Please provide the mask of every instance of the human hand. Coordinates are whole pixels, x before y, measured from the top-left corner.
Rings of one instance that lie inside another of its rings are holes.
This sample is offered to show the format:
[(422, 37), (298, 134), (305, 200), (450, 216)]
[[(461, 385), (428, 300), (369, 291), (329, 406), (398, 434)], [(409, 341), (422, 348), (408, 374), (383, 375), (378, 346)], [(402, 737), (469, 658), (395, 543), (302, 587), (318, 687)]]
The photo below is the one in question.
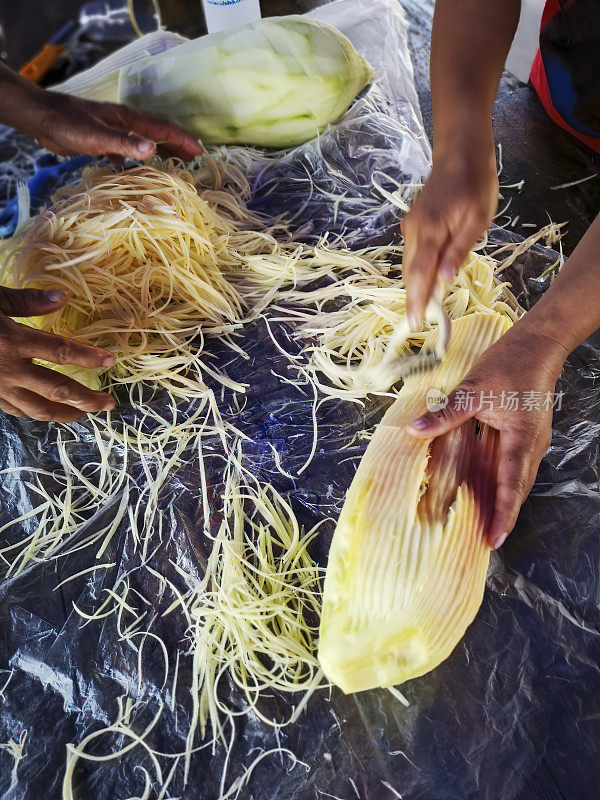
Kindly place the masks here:
[[(500, 547), (514, 526), (521, 506), (533, 486), (539, 465), (550, 444), (552, 429), (552, 406), (545, 401), (548, 396), (554, 396), (555, 386), (568, 353), (565, 347), (552, 339), (539, 334), (531, 340), (518, 323), (484, 353), (461, 383), (449, 394), (447, 406), (439, 411), (429, 412), (412, 422), (408, 429), (413, 435), (423, 438), (437, 437), (454, 429), (473, 417), (499, 431), (499, 451), (494, 508), (487, 534), (488, 542), (493, 549)], [(539, 392), (539, 407), (530, 409), (523, 401), (527, 392)], [(518, 403), (516, 408), (501, 409), (502, 398), (510, 397), (509, 392), (516, 392)], [(457, 398), (473, 398), (472, 406), (465, 402), (457, 403)], [(481, 402), (482, 398), (494, 398), (492, 407)]]
[(472, 247), (490, 225), (497, 207), (498, 195), (498, 183), (493, 140), (491, 134), (482, 136), (481, 142), (461, 142), (455, 147), (449, 147), (443, 152), (434, 154), (433, 168), (427, 181), (402, 223), (404, 243), (403, 275), (407, 293), (407, 316), (412, 329), (419, 330), (427, 303), (431, 295), (437, 279), (452, 280)]
[(92, 390), (63, 374), (32, 363), (33, 357), (57, 364), (68, 364), (89, 368), (108, 367), (114, 363), (114, 356), (109, 352), (15, 322), (10, 317), (38, 316), (55, 312), (63, 306), (67, 299), (66, 293), (60, 290), (45, 291), (32, 289), (17, 290), (0, 286), (0, 410), (15, 416), (25, 416), (44, 421), (72, 422), (87, 412), (97, 412), (114, 408), (115, 402), (109, 394)]
[(43, 147), (60, 155), (72, 155), (76, 154), (126, 156), (139, 160), (147, 160), (157, 151), (164, 156), (173, 155), (187, 162), (203, 152), (196, 139), (181, 128), (165, 119), (141, 112), (125, 105), (110, 103), (98, 103), (51, 91), (37, 90), (33, 102), (24, 106), (22, 120), (15, 121), (15, 126), (37, 139)]

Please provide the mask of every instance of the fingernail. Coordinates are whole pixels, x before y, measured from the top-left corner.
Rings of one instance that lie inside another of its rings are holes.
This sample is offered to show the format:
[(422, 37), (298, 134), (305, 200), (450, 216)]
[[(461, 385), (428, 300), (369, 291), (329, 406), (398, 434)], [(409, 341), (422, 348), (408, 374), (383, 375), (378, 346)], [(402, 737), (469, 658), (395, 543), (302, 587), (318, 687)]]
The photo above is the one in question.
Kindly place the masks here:
[(414, 311), (409, 311), (407, 317), (409, 328), (413, 333), (418, 330), (420, 326), (419, 321)]
[(67, 292), (63, 290), (50, 290), (46, 292), (47, 299), (52, 303), (59, 303), (63, 301), (67, 296)]
[(508, 536), (508, 532), (504, 532), (497, 536), (496, 538), (493, 542), (492, 545), (492, 549), (495, 550), (499, 549), (504, 542)]
[(116, 404), (114, 400), (110, 400), (105, 403), (102, 409), (104, 411), (109, 411), (114, 409)]
[(138, 154), (145, 156), (150, 155), (154, 151), (155, 145), (153, 141), (140, 137), (135, 134), (131, 133), (130, 135), (135, 137), (135, 143), (134, 147)]
[(411, 427), (420, 430), (424, 430), (430, 426), (430, 422), (428, 418), (424, 416), (416, 419), (411, 423)]
[(114, 365), (113, 364), (115, 359), (114, 356), (110, 355), (111, 356), (107, 356), (102, 359), (101, 365), (106, 367)]

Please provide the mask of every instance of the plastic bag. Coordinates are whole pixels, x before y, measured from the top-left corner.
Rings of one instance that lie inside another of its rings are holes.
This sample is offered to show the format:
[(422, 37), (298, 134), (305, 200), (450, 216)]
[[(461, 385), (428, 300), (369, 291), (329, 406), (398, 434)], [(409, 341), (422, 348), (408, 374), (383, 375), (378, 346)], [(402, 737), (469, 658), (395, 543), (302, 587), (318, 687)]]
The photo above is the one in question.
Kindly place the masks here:
[[(146, 57), (159, 54), (188, 40), (176, 33), (163, 30), (158, 30), (136, 39), (112, 53), (88, 69), (74, 75), (64, 82), (53, 86), (51, 90), (84, 97), (90, 96), (96, 98), (95, 87), (102, 84), (107, 78), (124, 66)], [(116, 92), (112, 95), (107, 95), (105, 99), (114, 102), (118, 100)]]

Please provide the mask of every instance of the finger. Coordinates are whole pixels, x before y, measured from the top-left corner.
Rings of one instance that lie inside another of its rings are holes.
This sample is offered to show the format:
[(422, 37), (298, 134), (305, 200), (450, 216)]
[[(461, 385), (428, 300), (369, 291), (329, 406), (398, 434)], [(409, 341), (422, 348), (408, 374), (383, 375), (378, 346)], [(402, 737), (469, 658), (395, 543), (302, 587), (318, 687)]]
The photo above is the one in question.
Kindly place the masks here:
[(48, 149), (60, 155), (67, 155), (75, 153), (83, 153), (93, 156), (107, 155), (128, 156), (136, 160), (145, 160), (151, 157), (156, 149), (156, 143), (132, 131), (128, 131), (107, 125), (91, 117), (86, 116), (83, 120), (74, 120), (65, 128), (57, 142), (50, 138), (40, 139), (40, 143)]
[(183, 162), (186, 163), (193, 160), (198, 155), (200, 155), (204, 152), (191, 154), (191, 151), (182, 151), (165, 144), (160, 143), (160, 140), (157, 144), (157, 154), (163, 159), (174, 158)]
[(447, 230), (433, 229), (425, 233), (419, 231), (413, 232), (409, 226), (406, 228), (408, 245), (405, 250), (405, 254), (403, 275), (406, 288), (406, 299), (407, 317), (412, 331), (421, 329), (425, 309), (432, 293), (436, 278), (440, 254), (447, 238)]
[(123, 130), (132, 131), (137, 134), (161, 145), (163, 149), (185, 161), (191, 161), (195, 156), (202, 155), (203, 149), (196, 139), (182, 128), (166, 119), (142, 112), (125, 105), (111, 104), (103, 104), (102, 117), (106, 122)]
[(204, 150), (193, 137), (189, 137), (192, 142), (184, 141), (174, 141), (173, 135), (168, 138), (155, 140), (160, 144), (160, 149), (167, 154), (181, 159), (184, 162), (192, 161), (194, 158), (203, 154)]
[(124, 159), (122, 156), (110, 155), (106, 158), (112, 166), (115, 167), (116, 171), (122, 171), (124, 168)]
[(441, 255), (439, 265), (439, 272), (441, 279), (450, 280), (457, 274), (460, 267), (466, 259), (471, 249), (481, 237), (486, 227), (486, 220), (480, 215), (466, 217), (454, 236), (450, 238)]
[(6, 287), (0, 287), (0, 313), (10, 317), (26, 317), (49, 314), (58, 310), (65, 304), (68, 295), (64, 290), (56, 289), (46, 291), (35, 289), (13, 289)]
[(22, 387), (15, 387), (8, 395), (8, 401), (22, 410), (23, 414), (35, 420), (46, 422), (50, 421), (63, 422), (73, 422), (80, 418), (85, 412), (70, 406), (55, 403)]
[(17, 417), (21, 417), (26, 416), (24, 412), (16, 406), (11, 403), (5, 399), (0, 398), (0, 410), (10, 415)]
[(77, 146), (75, 143), (72, 145), (56, 142), (54, 139), (42, 136), (41, 135), (38, 139), (40, 146), (58, 155), (63, 156), (73, 155), (82, 152), (82, 148)]
[(21, 324), (16, 344), (17, 354), (25, 358), (37, 358), (61, 365), (71, 365), (94, 369), (111, 366), (114, 362), (114, 357), (109, 351), (93, 347), (71, 339), (51, 333), (34, 329)]
[(475, 392), (470, 388), (471, 384), (464, 382), (454, 389), (448, 396), (443, 407), (428, 412), (412, 421), (407, 429), (411, 434), (419, 438), (431, 438), (439, 436), (457, 428), (465, 422), (477, 415), (479, 408), (475, 401)]
[(100, 123), (96, 123), (90, 130), (89, 134), (83, 134), (84, 141), (82, 148), (87, 154), (94, 155), (107, 154), (128, 157), (137, 160), (145, 160), (150, 158), (156, 150), (155, 142), (132, 131), (128, 131)]
[(170, 158), (175, 158), (178, 160), (184, 161), (180, 157), (169, 148), (161, 144), (157, 144), (157, 154), (160, 158), (164, 160)]
[(107, 393), (90, 389), (77, 381), (61, 373), (33, 364), (19, 375), (19, 385), (55, 403), (70, 406), (82, 411), (93, 413), (112, 409), (116, 406), (114, 399)]
[(529, 492), (531, 487), (529, 482), (531, 469), (530, 462), (531, 449), (528, 443), (515, 434), (503, 433), (500, 438), (499, 462), (493, 515), (488, 532), (488, 540), (492, 549), (498, 549), (505, 540), (514, 527), (521, 506)]
[(145, 121), (139, 129), (138, 125), (132, 126), (132, 130), (139, 132), (142, 130), (148, 131), (147, 135), (159, 144), (162, 148), (167, 150), (173, 155), (180, 158), (185, 162), (190, 161), (197, 156), (201, 155), (204, 151), (202, 147), (194, 137), (178, 126), (165, 120), (156, 119), (146, 126)]

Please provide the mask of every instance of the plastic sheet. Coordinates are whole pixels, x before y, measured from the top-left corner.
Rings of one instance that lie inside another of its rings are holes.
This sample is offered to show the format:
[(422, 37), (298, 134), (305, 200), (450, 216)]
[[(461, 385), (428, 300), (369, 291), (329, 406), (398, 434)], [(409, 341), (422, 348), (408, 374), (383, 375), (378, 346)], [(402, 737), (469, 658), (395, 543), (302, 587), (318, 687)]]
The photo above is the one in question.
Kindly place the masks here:
[[(347, 697), (337, 690), (314, 694), (300, 720), (277, 734), (252, 715), (240, 716), (225, 784), (228, 788), (258, 754), (280, 745), (289, 748), (306, 766), (277, 754), (265, 757), (236, 796), (244, 800), (320, 800), (328, 797), (365, 800), (547, 800), (596, 798), (599, 784), (600, 668), (598, 446), (600, 337), (594, 337), (570, 356), (559, 388), (565, 391), (562, 409), (556, 413), (553, 442), (512, 536), (500, 553), (494, 554), (482, 609), (451, 657), (433, 672), (402, 687), (410, 703), (407, 709), (384, 689)], [(186, 623), (176, 614), (161, 616), (174, 597), (139, 565), (127, 524), (121, 525), (101, 561), (115, 566), (90, 572), (54, 591), (67, 576), (95, 565), (94, 549), (38, 566), (0, 587), (0, 690), (10, 676), (0, 701), (0, 743), (29, 731), (23, 758), (13, 776), (10, 754), (0, 750), (0, 798), (60, 798), (66, 745), (116, 720), (118, 697), (125, 694), (140, 702), (132, 726), (140, 732), (153, 717), (161, 700), (168, 704), (147, 742), (158, 751), (180, 753), (189, 726), (191, 659), (181, 655), (176, 695), (171, 696), (175, 652), (182, 649)], [(363, 407), (332, 399), (318, 411), (319, 441), (315, 459), (302, 475), (289, 480), (276, 469), (274, 447), (285, 470), (294, 475), (307, 458), (312, 442), (312, 400), (281, 379), (289, 375), (288, 361), (274, 345), (263, 321), (248, 326), (240, 343), (252, 357), (245, 362), (223, 346), (208, 345), (221, 369), (249, 386), (246, 407), (228, 415), (245, 434), (244, 453), (255, 474), (287, 495), (305, 528), (325, 519), (312, 555), (325, 566), (334, 523), (365, 446), (355, 435), (379, 421), (384, 401), (371, 401)], [(379, 64), (389, 61), (389, 153), (382, 144), (365, 172), (364, 152), (353, 159), (346, 148), (362, 148), (356, 131), (346, 137), (345, 120), (314, 144), (286, 156), (292, 162), (318, 166), (324, 179), (361, 187), (376, 168), (401, 183), (410, 171), (397, 148), (407, 136), (410, 154), (424, 139), (414, 103), (402, 16), (394, 3), (346, 0), (320, 12), (348, 19), (386, 27)], [(156, 529), (152, 567), (180, 585), (172, 563), (200, 576), (211, 545), (204, 533), (197, 461), (193, 460), (171, 474), (160, 495), (162, 541)], [(56, 447), (58, 430), (69, 439), (68, 454), (80, 469), (93, 457), (95, 445), (88, 422), (59, 427), (0, 415), (0, 465), (61, 470)], [(149, 601), (147, 623), (165, 642), (172, 661), (165, 690), (161, 653), (151, 642), (146, 643), (142, 689), (138, 692), (137, 653), (118, 637), (113, 618), (84, 627), (72, 604), (89, 611), (97, 606), (102, 591), (129, 571), (131, 586)], [(153, 770), (147, 755), (139, 748), (113, 763), (81, 763), (75, 774), (76, 798), (118, 800), (142, 795), (144, 779), (139, 766)], [(165, 797), (209, 800), (218, 797), (225, 752), (220, 748), (195, 753), (187, 786), (183, 786), (183, 767), (179, 763)], [(537, 246), (519, 260), (508, 276), (524, 305), (536, 300), (549, 282), (538, 277), (557, 255)], [(38, 503), (22, 478), (1, 474), (0, 526)], [(256, 202), (277, 211), (311, 197), (286, 181), (275, 158), (266, 165), (278, 179), (272, 192), (260, 191), (266, 184), (258, 180)], [(348, 219), (334, 219), (333, 205), (320, 201), (318, 213), (307, 206), (298, 217), (298, 227), (311, 223), (309, 235), (348, 228)], [(206, 469), (209, 496), (216, 505), (223, 475), (218, 442), (206, 443)], [(289, 327), (270, 321), (278, 344), (291, 353), (300, 351)], [(376, 238), (381, 216), (365, 214), (358, 227), (366, 245)], [(235, 686), (223, 684), (222, 700), (235, 709), (245, 704)], [(291, 711), (294, 697), (266, 699), (275, 715)], [(131, 465), (133, 500), (146, 484), (138, 465)], [(93, 749), (99, 755), (127, 743), (115, 736)], [(100, 510), (92, 525), (106, 524), (116, 511), (112, 505)], [(116, 419), (131, 420), (132, 410), (121, 405)], [(385, 235), (394, 235), (391, 207)], [(174, 759), (160, 758), (165, 776)], [(160, 410), (165, 400), (157, 394), (151, 404)], [(506, 242), (508, 234), (498, 230), (495, 241)], [(231, 397), (219, 400), (225, 415)]]

